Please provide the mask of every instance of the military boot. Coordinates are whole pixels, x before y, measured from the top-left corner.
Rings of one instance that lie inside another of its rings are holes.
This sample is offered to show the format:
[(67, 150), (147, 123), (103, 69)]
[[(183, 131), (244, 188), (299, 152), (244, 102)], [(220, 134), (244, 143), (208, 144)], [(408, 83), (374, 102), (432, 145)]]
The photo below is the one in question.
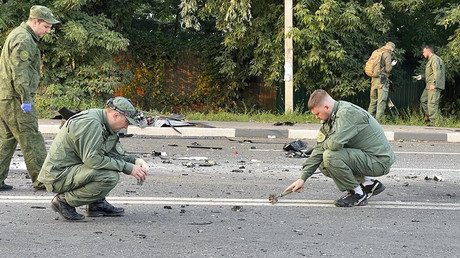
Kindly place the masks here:
[(104, 198), (92, 203), (91, 203), (86, 206), (86, 216), (89, 217), (110, 216), (123, 216), (124, 214), (124, 209), (119, 207), (115, 207), (109, 203)]
[(57, 194), (53, 199), (51, 202), (51, 207), (54, 211), (59, 213), (64, 219), (73, 221), (82, 220), (85, 218), (84, 215), (77, 213), (75, 207), (70, 206), (67, 202), (65, 198), (65, 194), (61, 193), (63, 194)]
[(13, 186), (5, 184), (4, 184), (0, 187), (0, 191), (6, 191), (14, 189), (13, 188)]

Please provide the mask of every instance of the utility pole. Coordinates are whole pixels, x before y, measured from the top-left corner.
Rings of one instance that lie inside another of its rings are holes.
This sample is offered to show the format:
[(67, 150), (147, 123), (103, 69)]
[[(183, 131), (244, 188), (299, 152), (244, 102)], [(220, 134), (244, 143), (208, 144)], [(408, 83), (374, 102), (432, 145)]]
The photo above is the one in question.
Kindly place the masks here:
[(293, 108), (294, 104), (293, 103), (293, 41), (291, 36), (287, 36), (293, 26), (293, 15), (292, 11), (293, 5), (293, 0), (285, 0), (285, 13), (284, 11), (285, 19), (285, 24), (284, 28), (285, 34), (285, 63), (284, 67), (285, 73), (284, 72), (285, 88), (285, 96), (284, 94), (285, 102), (285, 113), (293, 112)]

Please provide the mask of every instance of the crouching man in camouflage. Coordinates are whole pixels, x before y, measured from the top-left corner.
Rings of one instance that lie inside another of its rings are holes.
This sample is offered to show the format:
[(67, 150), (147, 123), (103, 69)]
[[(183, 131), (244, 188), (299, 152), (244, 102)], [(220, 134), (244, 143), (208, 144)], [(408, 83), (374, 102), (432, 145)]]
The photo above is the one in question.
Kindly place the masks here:
[(58, 133), (51, 146), (38, 178), (39, 181), (43, 182), (49, 192), (57, 193), (51, 203), (51, 208), (67, 220), (82, 220), (85, 216), (76, 212), (75, 207), (86, 205), (86, 216), (90, 217), (97, 216), (119, 216), (124, 215), (124, 209), (115, 207), (108, 203), (105, 198), (119, 181), (119, 171), (143, 181), (147, 178), (148, 165), (144, 160), (132, 155), (126, 155), (118, 136), (117, 132), (131, 124), (137, 124), (135, 120), (137, 113), (136, 109), (128, 99), (121, 97), (108, 100), (106, 109), (92, 109), (80, 112), (69, 119)]
[(395, 160), (394, 153), (380, 125), (367, 111), (353, 104), (343, 101), (335, 101), (325, 90), (316, 90), (311, 95), (307, 106), (311, 111), (323, 124), (318, 134), (317, 142), (310, 157), (305, 161), (300, 178), (289, 186), (284, 192), (291, 190), (295, 192), (304, 188), (304, 182), (315, 172), (318, 167), (323, 174), (333, 179), (340, 191), (347, 191), (346, 195), (335, 201), (335, 205), (341, 207), (361, 206), (367, 204), (368, 198), (381, 192), (385, 189), (384, 185), (377, 180), (370, 178), (387, 174)]

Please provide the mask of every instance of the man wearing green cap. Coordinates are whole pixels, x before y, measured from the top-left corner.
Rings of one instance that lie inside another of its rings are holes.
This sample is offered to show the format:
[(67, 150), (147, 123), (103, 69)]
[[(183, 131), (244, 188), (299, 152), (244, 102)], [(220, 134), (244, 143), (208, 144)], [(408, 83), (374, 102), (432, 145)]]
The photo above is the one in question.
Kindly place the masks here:
[(391, 55), (395, 48), (395, 44), (392, 42), (388, 42), (383, 46), (375, 51), (381, 52), (380, 64), (381, 70), (380, 74), (376, 77), (371, 77), (370, 105), (369, 105), (368, 112), (373, 116), (380, 122), (386, 108), (389, 90), (389, 74), (393, 67), (398, 62), (395, 60), (391, 60), (392, 56)]
[(75, 207), (86, 205), (86, 216), (90, 217), (99, 216), (119, 216), (124, 215), (124, 209), (115, 207), (108, 203), (105, 198), (118, 182), (119, 178), (119, 171), (132, 176), (141, 182), (147, 178), (148, 165), (144, 160), (133, 155), (127, 155), (120, 142), (117, 132), (131, 124), (136, 125), (137, 112), (134, 106), (128, 99), (121, 97), (108, 100), (106, 109), (92, 109), (80, 112), (68, 119), (55, 138), (50, 149), (39, 175), (38, 180), (44, 184), (49, 192), (57, 193), (51, 203), (51, 208), (67, 220), (83, 220), (84, 216), (76, 212)]
[(46, 155), (45, 143), (42, 135), (38, 130), (38, 119), (33, 102), (39, 83), (41, 54), (37, 44), (42, 37), (49, 32), (54, 24), (59, 23), (48, 8), (41, 6), (32, 6), (28, 20), (12, 31), (8, 36), (3, 46), (0, 58), (0, 177), (0, 191), (10, 190), (14, 187), (4, 182), (8, 175), (10, 163), (18, 142), (19, 142), (29, 174), (35, 188), (40, 189), (44, 186), (36, 180)]

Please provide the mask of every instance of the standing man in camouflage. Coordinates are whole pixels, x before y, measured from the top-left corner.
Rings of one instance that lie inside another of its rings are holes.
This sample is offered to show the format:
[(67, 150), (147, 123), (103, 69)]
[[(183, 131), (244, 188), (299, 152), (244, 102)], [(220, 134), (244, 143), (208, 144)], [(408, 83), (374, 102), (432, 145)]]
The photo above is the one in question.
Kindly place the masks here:
[(379, 77), (372, 77), (371, 80), (370, 103), (368, 108), (368, 112), (373, 116), (380, 122), (386, 108), (389, 92), (389, 75), (392, 68), (398, 62), (395, 60), (391, 61), (392, 57), (391, 53), (395, 50), (395, 44), (392, 42), (388, 42), (382, 47), (376, 50), (381, 52), (381, 56), (380, 63), (381, 71)]
[(119, 180), (119, 172), (135, 177), (140, 182), (145, 180), (149, 168), (147, 163), (142, 159), (135, 156), (126, 154), (120, 142), (117, 132), (131, 124), (138, 124), (135, 119), (137, 115), (136, 109), (128, 99), (121, 97), (108, 100), (106, 109), (91, 109), (77, 114), (68, 119), (55, 138), (53, 142), (39, 175), (38, 180), (44, 183), (48, 191), (58, 193), (51, 201), (51, 208), (60, 214), (64, 219), (72, 221), (82, 220), (85, 216), (76, 212), (75, 207), (86, 205), (86, 216), (90, 217), (99, 216), (124, 216), (124, 209), (113, 206), (104, 199), (117, 184)]
[[(441, 91), (445, 89), (445, 67), (443, 62), (441, 58), (435, 54), (432, 46), (427, 45), (423, 49), (423, 55), (428, 61), (426, 65), (425, 73), (425, 77), (426, 85), (424, 90), (420, 98), (421, 106), (425, 116), (424, 119), (426, 123), (430, 123), (436, 120), (439, 115), (439, 104), (441, 93)], [(423, 78), (421, 75), (415, 77), (419, 80)]]
[(382, 192), (385, 188), (383, 184), (377, 180), (370, 178), (387, 174), (395, 160), (394, 153), (379, 123), (365, 110), (355, 105), (345, 101), (335, 101), (325, 90), (315, 90), (310, 97), (308, 107), (311, 111), (323, 124), (318, 134), (317, 142), (310, 156), (303, 165), (302, 173), (299, 179), (286, 188), (285, 192), (291, 190), (295, 192), (304, 188), (304, 182), (315, 172), (318, 167), (325, 176), (332, 178), (340, 191), (347, 191), (346, 195), (335, 201), (335, 205), (341, 207), (361, 206), (366, 205), (369, 198)]
[(9, 34), (3, 46), (0, 61), (0, 191), (9, 190), (14, 188), (4, 182), (8, 175), (10, 163), (18, 142), (19, 142), (29, 174), (35, 188), (44, 188), (36, 179), (46, 156), (46, 150), (43, 137), (38, 130), (38, 120), (36, 110), (33, 104), (34, 98), (39, 84), (41, 55), (37, 44), (44, 35), (50, 32), (53, 25), (59, 23), (47, 7), (35, 5), (31, 7), (29, 18)]

